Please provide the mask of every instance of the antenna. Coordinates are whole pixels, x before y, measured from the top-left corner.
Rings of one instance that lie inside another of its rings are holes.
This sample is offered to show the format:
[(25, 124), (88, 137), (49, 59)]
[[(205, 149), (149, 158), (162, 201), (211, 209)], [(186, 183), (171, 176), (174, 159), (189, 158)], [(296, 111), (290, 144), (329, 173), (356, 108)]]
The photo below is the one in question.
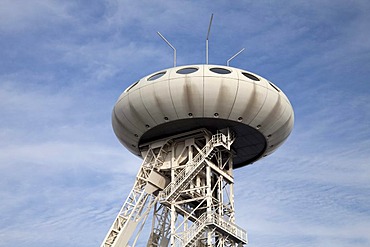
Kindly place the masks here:
[(245, 48), (242, 49), (230, 58), (227, 60), (227, 66), (229, 66), (231, 60), (233, 59), (245, 50)]
[(174, 46), (159, 32), (156, 33), (174, 50), (174, 67), (176, 67), (176, 50)]
[[(114, 107), (112, 117), (113, 130), (119, 140), (129, 151), (143, 159), (142, 163), (131, 191), (103, 241), (101, 247), (144, 246), (141, 233), (146, 232), (145, 224), (148, 219), (152, 220), (149, 237), (145, 246), (180, 247), (199, 246), (242, 247), (248, 242), (246, 230), (236, 224), (234, 190), (235, 186), (233, 174), (236, 170), (272, 153), (284, 142), (292, 130), (294, 122), (294, 111), (288, 100), (276, 100), (277, 96), (286, 98), (285, 94), (262, 77), (237, 68), (222, 68), (211, 65), (190, 65), (160, 70), (144, 77), (124, 90)], [(206, 43), (206, 59), (208, 64), (208, 40), (213, 17), (212, 13), (208, 29)], [(158, 31), (157, 33), (174, 51), (174, 66), (176, 66), (176, 50)], [(244, 50), (244, 48), (227, 60), (227, 64)], [(259, 81), (265, 81), (265, 87), (256, 87)], [(261, 111), (255, 112), (255, 105), (260, 105)], [(245, 90), (249, 91), (252, 97), (246, 97)], [(269, 114), (273, 111), (280, 114)]]
[(213, 13), (212, 13), (208, 29), (206, 40), (206, 64), (208, 64), (208, 52), (209, 48), (208, 44), (210, 31), (212, 23), (213, 17)]

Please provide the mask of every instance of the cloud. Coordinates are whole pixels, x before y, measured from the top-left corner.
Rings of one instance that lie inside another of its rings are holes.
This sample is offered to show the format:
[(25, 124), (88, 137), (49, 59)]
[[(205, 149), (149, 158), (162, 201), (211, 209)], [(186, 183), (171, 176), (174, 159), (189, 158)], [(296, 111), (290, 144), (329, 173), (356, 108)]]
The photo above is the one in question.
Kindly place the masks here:
[[(250, 166), (236, 171), (236, 206), (239, 225), (243, 225), (249, 230), (251, 246), (265, 245), (270, 246), (281, 244), (289, 246), (303, 246), (307, 245), (320, 246), (327, 246), (336, 243), (342, 242), (341, 246), (351, 245), (360, 246), (365, 246), (369, 244), (370, 240), (364, 232), (368, 229), (370, 207), (369, 192), (369, 159), (366, 153), (369, 138), (358, 136), (362, 138), (355, 142), (332, 143), (331, 138), (321, 139), (321, 143), (314, 143), (316, 134), (320, 136), (331, 130), (331, 125), (318, 126), (314, 125), (305, 134), (303, 129), (296, 130), (284, 146), (274, 154)], [(346, 123), (342, 125), (339, 121), (337, 128), (346, 127)], [(322, 117), (314, 118), (318, 122)]]
[(245, 47), (246, 51), (233, 61), (232, 66), (241, 67), (258, 73), (274, 82), (287, 94), (295, 109), (296, 119), (294, 131), (285, 144), (274, 154), (235, 172), (237, 224), (249, 230), (250, 246), (368, 246), (370, 242), (367, 232), (370, 220), (368, 150), (369, 144), (369, 69), (369, 4), (365, 2), (331, 1), (284, 1), (276, 2), (266, 1), (238, 3), (205, 1), (197, 3), (190, 1), (129, 1), (74, 2), (31, 0), (26, 2), (4, 0), (0, 5), (0, 94), (0, 194), (1, 202), (0, 246), (96, 246), (102, 241), (122, 203), (132, 187), (141, 160), (123, 149), (116, 139), (111, 128), (110, 116), (113, 105), (120, 94), (127, 86), (146, 75), (172, 65), (172, 52), (154, 32), (159, 31), (178, 49), (178, 64), (203, 63), (205, 37), (211, 12), (215, 14), (210, 41), (210, 62), (222, 64), (239, 49)]
[(0, 17), (0, 30), (7, 32), (25, 32), (29, 28), (33, 29), (36, 28), (45, 27), (51, 24), (55, 24), (55, 21), (59, 19), (60, 22), (68, 20), (70, 18), (67, 13), (68, 4), (56, 1), (29, 0), (26, 5), (23, 1), (15, 0), (4, 0), (1, 4)]

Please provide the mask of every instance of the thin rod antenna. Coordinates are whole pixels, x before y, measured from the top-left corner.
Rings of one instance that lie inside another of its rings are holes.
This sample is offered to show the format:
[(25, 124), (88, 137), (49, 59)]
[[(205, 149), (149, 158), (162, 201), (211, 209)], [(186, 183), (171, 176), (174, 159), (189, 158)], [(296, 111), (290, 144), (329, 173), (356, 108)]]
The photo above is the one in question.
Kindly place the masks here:
[(213, 13), (212, 13), (208, 29), (206, 40), (206, 64), (208, 64), (209, 48), (209, 43), (208, 45), (210, 31), (212, 23), (213, 17)]
[(233, 59), (245, 50), (245, 48), (242, 49), (230, 58), (227, 60), (227, 66), (229, 66), (231, 60)]
[(174, 67), (176, 67), (176, 55), (177, 57), (176, 53), (176, 50), (174, 46), (159, 32), (156, 33), (172, 48), (174, 52)]

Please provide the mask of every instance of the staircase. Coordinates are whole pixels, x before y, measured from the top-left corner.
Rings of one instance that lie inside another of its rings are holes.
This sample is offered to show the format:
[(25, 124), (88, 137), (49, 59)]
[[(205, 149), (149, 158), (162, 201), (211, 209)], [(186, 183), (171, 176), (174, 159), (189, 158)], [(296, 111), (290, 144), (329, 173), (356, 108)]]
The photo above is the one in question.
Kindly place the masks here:
[[(193, 159), (188, 161), (174, 179), (159, 195), (159, 199), (161, 203), (170, 204), (174, 203), (182, 191), (184, 191), (191, 182), (207, 164), (206, 159), (211, 160), (215, 154), (223, 148), (230, 150), (230, 148), (235, 139), (233, 136), (218, 133), (213, 136), (199, 152), (195, 155)], [(191, 226), (175, 238), (175, 247), (190, 247), (199, 246), (199, 241), (204, 235), (206, 231), (214, 231), (219, 232), (236, 243), (243, 244), (247, 243), (247, 232), (230, 221), (230, 219), (225, 219), (220, 215), (213, 212), (205, 212), (193, 222)]]
[(222, 133), (218, 133), (213, 135), (211, 139), (203, 148), (192, 160), (185, 164), (183, 169), (179, 173), (177, 177), (160, 193), (159, 198), (161, 202), (165, 201), (170, 202), (177, 198), (180, 193), (205, 166), (206, 165), (205, 158), (211, 159), (215, 155), (217, 147), (222, 146), (229, 149), (235, 138), (230, 138)]
[(185, 234), (184, 239), (184, 243), (185, 241), (184, 247), (186, 247), (195, 246), (196, 242), (202, 235), (205, 232), (206, 228), (206, 221), (207, 215), (208, 214), (204, 213), (199, 218), (188, 230)]
[(196, 242), (202, 235), (206, 229), (216, 229), (228, 235), (232, 239), (239, 243), (246, 244), (247, 242), (247, 232), (235, 224), (231, 222), (224, 220), (220, 215), (212, 213), (204, 213), (199, 218), (184, 234), (184, 247), (190, 247), (195, 246)]

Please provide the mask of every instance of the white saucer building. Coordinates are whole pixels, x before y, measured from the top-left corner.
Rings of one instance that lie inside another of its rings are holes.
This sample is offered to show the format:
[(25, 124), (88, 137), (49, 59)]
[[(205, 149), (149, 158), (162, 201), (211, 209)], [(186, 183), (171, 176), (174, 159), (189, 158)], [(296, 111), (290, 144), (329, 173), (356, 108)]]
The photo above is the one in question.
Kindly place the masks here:
[[(278, 87), (262, 77), (247, 71), (227, 66), (203, 64), (175, 67), (159, 71), (145, 77), (128, 87), (120, 96), (114, 108), (112, 116), (113, 129), (121, 143), (134, 154), (144, 158), (136, 179), (134, 186), (103, 242), (102, 247), (141, 246), (144, 238), (147, 246), (242, 246), (247, 244), (247, 232), (236, 224), (234, 205), (234, 183), (233, 174), (236, 170), (272, 153), (286, 140), (293, 128), (294, 116), (292, 107), (288, 99)], [(151, 219), (150, 237), (140, 235), (147, 218)]]
[(189, 65), (163, 70), (143, 78), (129, 87), (119, 98), (113, 112), (113, 128), (118, 138), (125, 147), (137, 155), (141, 155), (140, 147), (143, 143), (181, 133), (192, 129), (203, 128), (213, 131), (229, 127), (238, 137), (233, 144), (233, 148), (237, 153), (234, 158), (234, 169), (248, 164), (262, 156), (268, 155), (284, 142), (292, 130), (294, 118), (292, 108), (288, 99), (280, 89), (269, 81), (255, 74), (239, 69), (225, 66), (213, 65)]

